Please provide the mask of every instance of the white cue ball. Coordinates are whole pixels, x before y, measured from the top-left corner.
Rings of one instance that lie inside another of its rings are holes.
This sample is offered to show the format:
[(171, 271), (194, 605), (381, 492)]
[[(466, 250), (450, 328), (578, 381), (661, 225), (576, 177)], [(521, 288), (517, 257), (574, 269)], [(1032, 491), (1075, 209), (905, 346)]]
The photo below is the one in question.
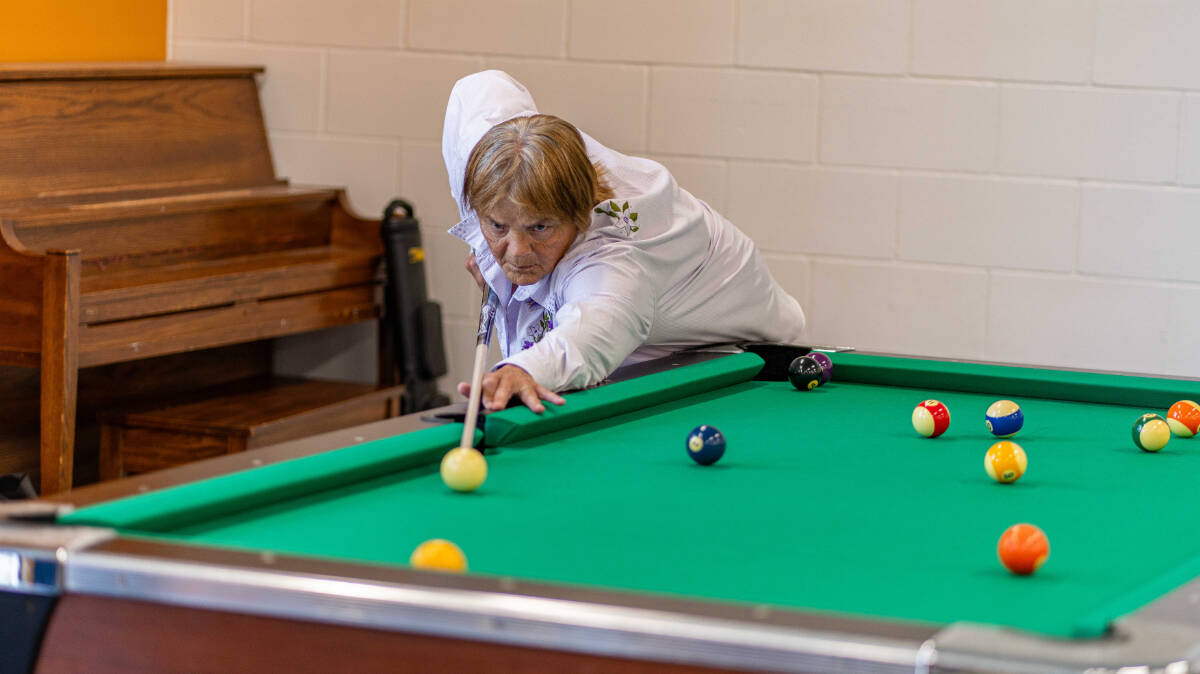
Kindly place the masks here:
[(453, 490), (460, 492), (468, 492), (473, 491), (483, 484), (487, 476), (487, 464), (483, 454), (471, 447), (459, 447), (449, 451), (443, 458), (440, 465), (440, 472), (444, 483)]

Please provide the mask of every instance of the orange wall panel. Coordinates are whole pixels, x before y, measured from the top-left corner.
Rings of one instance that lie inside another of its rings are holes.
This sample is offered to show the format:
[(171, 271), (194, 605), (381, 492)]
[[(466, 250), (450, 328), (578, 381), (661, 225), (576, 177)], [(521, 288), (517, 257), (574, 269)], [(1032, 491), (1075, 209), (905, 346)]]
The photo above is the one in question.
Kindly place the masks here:
[(0, 62), (151, 60), (164, 60), (166, 53), (167, 0), (0, 0)]

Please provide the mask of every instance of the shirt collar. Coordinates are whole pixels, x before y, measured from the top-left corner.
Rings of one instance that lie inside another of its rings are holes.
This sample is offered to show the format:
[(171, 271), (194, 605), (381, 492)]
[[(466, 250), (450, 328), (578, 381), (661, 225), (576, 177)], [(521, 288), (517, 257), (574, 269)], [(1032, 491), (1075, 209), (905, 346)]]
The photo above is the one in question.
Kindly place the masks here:
[(524, 301), (531, 300), (543, 308), (554, 314), (555, 308), (550, 305), (551, 294), (550, 290), (551, 286), (551, 278), (554, 274), (549, 274), (531, 285), (525, 286), (518, 286), (513, 296), (516, 301)]
[(477, 217), (473, 212), (449, 229), (448, 233), (460, 239), (469, 245), (475, 257), (477, 265), (484, 279), (496, 294), (503, 305), (507, 304), (510, 299), (512, 287), (499, 264), (492, 255), (482, 234)]

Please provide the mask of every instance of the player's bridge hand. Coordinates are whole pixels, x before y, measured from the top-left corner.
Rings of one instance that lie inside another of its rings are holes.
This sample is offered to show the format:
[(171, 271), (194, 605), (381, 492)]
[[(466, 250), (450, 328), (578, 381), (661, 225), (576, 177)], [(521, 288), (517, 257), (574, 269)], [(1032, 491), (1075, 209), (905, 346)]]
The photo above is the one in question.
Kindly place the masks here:
[[(545, 411), (543, 400), (558, 405), (565, 405), (565, 399), (554, 392), (540, 385), (523, 369), (514, 365), (505, 365), (497, 370), (484, 375), (481, 386), (482, 390), (481, 399), (485, 408), (489, 410), (497, 410), (504, 409), (512, 397), (517, 396), (522, 403), (532, 411), (539, 414)], [(470, 396), (470, 385), (464, 381), (457, 385), (460, 395)]]

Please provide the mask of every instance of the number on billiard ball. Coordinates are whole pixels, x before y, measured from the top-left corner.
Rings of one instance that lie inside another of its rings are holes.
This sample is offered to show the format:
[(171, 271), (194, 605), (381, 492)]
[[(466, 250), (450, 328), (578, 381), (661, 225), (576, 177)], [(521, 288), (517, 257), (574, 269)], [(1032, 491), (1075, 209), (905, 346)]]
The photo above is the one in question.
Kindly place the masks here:
[(805, 355), (796, 358), (790, 364), (788, 370), (788, 379), (796, 389), (803, 391), (812, 390), (823, 384), (824, 370), (818, 360), (809, 355)]
[(707, 425), (701, 425), (692, 430), (688, 435), (686, 441), (686, 449), (689, 456), (697, 463), (701, 465), (711, 465), (720, 459), (725, 452), (726, 444), (723, 434), (717, 428)]

